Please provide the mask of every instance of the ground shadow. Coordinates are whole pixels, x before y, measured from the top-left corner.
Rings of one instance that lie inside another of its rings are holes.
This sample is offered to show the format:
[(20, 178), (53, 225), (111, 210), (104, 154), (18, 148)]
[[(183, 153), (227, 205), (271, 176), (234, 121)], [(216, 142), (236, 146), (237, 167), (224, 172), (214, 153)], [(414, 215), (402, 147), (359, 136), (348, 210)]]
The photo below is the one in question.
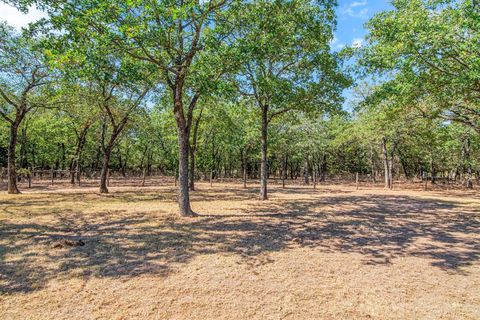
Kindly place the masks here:
[[(297, 247), (306, 247), (327, 252), (361, 253), (366, 264), (388, 264), (400, 257), (413, 256), (425, 258), (434, 266), (450, 272), (466, 272), (464, 267), (478, 262), (480, 255), (480, 224), (478, 214), (456, 203), (394, 195), (354, 195), (340, 192), (329, 196), (302, 197), (298, 200), (281, 200), (262, 203), (234, 214), (203, 214), (195, 218), (179, 218), (175, 216), (139, 212), (134, 214), (120, 210), (92, 215), (85, 215), (73, 209), (55, 213), (55, 221), (47, 223), (31, 220), (20, 222), (4, 221), (0, 223), (0, 293), (27, 292), (41, 288), (51, 279), (66, 276), (132, 277), (143, 274), (155, 274), (166, 276), (178, 266), (201, 254), (236, 254), (247, 264), (257, 265), (266, 261), (265, 254)], [(52, 246), (57, 239), (80, 238), (85, 242), (84, 246), (57, 249)], [(194, 195), (196, 201), (228, 200), (229, 192), (212, 194), (205, 192)], [(253, 199), (251, 191), (236, 191), (238, 199)], [(123, 193), (127, 200), (132, 198), (132, 193)], [(276, 191), (275, 192), (302, 192), (302, 190)], [(122, 198), (122, 192), (113, 196)]]

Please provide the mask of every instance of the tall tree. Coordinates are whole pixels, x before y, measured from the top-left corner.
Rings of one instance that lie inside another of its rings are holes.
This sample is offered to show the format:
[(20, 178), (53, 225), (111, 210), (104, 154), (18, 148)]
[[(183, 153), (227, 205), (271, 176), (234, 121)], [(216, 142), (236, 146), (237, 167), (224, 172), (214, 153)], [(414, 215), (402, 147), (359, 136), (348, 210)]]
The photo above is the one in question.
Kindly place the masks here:
[(44, 59), (42, 52), (37, 48), (38, 42), (24, 31), (20, 34), (16, 33), (13, 29), (4, 23), (0, 23), (0, 117), (9, 124), (10, 130), (8, 149), (8, 193), (13, 194), (20, 192), (17, 186), (16, 163), (16, 150), (18, 139), (18, 131), (20, 126), (28, 113), (33, 109), (40, 107), (45, 106), (45, 94), (40, 90), (48, 83), (49, 71)]
[(227, 28), (220, 27), (228, 17), (227, 10), (233, 1), (223, 0), (197, 1), (193, 0), (172, 1), (168, 0), (136, 1), (121, 2), (112, 0), (93, 1), (81, 0), (60, 1), (50, 0), (36, 1), (41, 6), (47, 7), (51, 15), (53, 24), (59, 29), (69, 34), (74, 39), (90, 37), (102, 42), (114, 50), (120, 50), (135, 59), (150, 63), (156, 67), (164, 85), (170, 90), (172, 109), (177, 125), (177, 138), (179, 154), (179, 200), (180, 214), (186, 216), (194, 215), (190, 205), (188, 185), (189, 140), (193, 119), (193, 113), (197, 102), (203, 92), (202, 86), (192, 79), (192, 75), (203, 75), (204, 83), (218, 73), (216, 67), (223, 68), (222, 64), (204, 65), (204, 58), (208, 59), (208, 54), (201, 54), (213, 49), (217, 51), (221, 49), (225, 42)]
[(409, 99), (414, 104), (428, 96), (431, 101), (428, 112), (434, 115), (469, 126), (480, 133), (480, 22), (480, 11), (475, 1), (465, 0), (447, 0), (441, 1), (419, 0), (397, 0), (392, 2), (394, 9), (377, 14), (367, 24), (369, 31), (366, 44), (361, 51), (361, 63), (369, 73), (379, 74), (388, 78), (396, 78), (398, 88), (402, 91), (403, 99)]
[(241, 93), (254, 99), (260, 111), (261, 125), (261, 179), (260, 199), (267, 200), (268, 158), (267, 152), (268, 140), (268, 125), (277, 116), (295, 110), (321, 109), (339, 105), (341, 92), (348, 82), (338, 69), (338, 59), (331, 51), (329, 45), (332, 39), (335, 25), (334, 3), (330, 1), (309, 1), (305, 0), (277, 1), (264, 0), (247, 3), (243, 11), (238, 13), (239, 27), (236, 33), (239, 39), (239, 45), (243, 60), (242, 68), (237, 78)]

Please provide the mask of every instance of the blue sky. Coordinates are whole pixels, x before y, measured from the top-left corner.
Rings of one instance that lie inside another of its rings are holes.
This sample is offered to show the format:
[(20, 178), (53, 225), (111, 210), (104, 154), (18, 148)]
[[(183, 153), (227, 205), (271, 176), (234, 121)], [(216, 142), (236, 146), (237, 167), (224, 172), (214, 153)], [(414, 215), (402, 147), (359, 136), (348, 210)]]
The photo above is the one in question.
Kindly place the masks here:
[(351, 45), (358, 46), (362, 44), (366, 31), (363, 26), (374, 14), (392, 8), (389, 0), (338, 0), (337, 17), (337, 31), (335, 35), (335, 38), (332, 43), (333, 50), (338, 50), (347, 45)]
[[(361, 46), (368, 31), (364, 28), (364, 24), (377, 13), (383, 11), (392, 9), (392, 7), (389, 0), (339, 0), (337, 10), (337, 30), (334, 38), (331, 44), (333, 50), (336, 51), (340, 50), (345, 46)], [(343, 105), (343, 110), (351, 111), (355, 103), (355, 98), (353, 88), (351, 88), (344, 91), (343, 94), (345, 101)]]

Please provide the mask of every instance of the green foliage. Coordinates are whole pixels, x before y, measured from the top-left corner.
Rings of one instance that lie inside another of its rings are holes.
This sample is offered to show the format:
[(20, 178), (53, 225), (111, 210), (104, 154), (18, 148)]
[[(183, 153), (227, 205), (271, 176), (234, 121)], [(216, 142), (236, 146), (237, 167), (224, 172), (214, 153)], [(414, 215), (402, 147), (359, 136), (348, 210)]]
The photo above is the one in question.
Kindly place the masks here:
[[(297, 176), (306, 160), (313, 169), (333, 174), (370, 173), (383, 170), (382, 142), (393, 157), (395, 173), (412, 177), (428, 170), (449, 174), (472, 174), (480, 170), (480, 86), (480, 17), (469, 1), (395, 0), (392, 10), (377, 14), (367, 24), (369, 31), (366, 45), (358, 49), (349, 48), (340, 54), (333, 53), (330, 46), (336, 23), (335, 2), (298, 0), (282, 1), (149, 1), (77, 0), (67, 1), (41, 0), (13, 2), (25, 11), (32, 2), (48, 10), (49, 18), (19, 34), (4, 24), (0, 26), (0, 88), (3, 94), (0, 104), (3, 119), (13, 119), (16, 107), (8, 100), (18, 101), (28, 84), (28, 76), (36, 68), (48, 85), (36, 85), (28, 90), (27, 102), (31, 111), (19, 126), (18, 164), (25, 168), (70, 168), (77, 159), (84, 170), (99, 171), (105, 145), (115, 133), (111, 162), (112, 170), (135, 172), (157, 170), (170, 175), (178, 169), (179, 154), (177, 119), (171, 116), (175, 100), (181, 98), (183, 112), (190, 131), (197, 128), (195, 161), (197, 176), (240, 175), (245, 165), (250, 177), (258, 178), (261, 144), (261, 111), (267, 111), (270, 175), (280, 171), (284, 165)], [(343, 90), (352, 83), (343, 70), (343, 59), (354, 52), (359, 62), (353, 66), (367, 77), (355, 87), (356, 103), (351, 112), (342, 111)], [(10, 134), (8, 120), (0, 123), (0, 152), (5, 153)], [(85, 133), (84, 145), (78, 153), (83, 129)], [(189, 134), (190, 148), (195, 138)]]

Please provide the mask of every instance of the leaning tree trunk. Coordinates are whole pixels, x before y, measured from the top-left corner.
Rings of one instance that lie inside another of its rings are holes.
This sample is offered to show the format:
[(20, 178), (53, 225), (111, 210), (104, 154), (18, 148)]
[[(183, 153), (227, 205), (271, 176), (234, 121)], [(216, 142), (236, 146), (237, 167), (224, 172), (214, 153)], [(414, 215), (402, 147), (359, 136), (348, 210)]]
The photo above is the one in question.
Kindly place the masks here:
[(10, 137), (8, 149), (8, 163), (7, 167), (8, 181), (8, 194), (19, 194), (20, 192), (17, 186), (16, 163), (16, 149), (18, 134), (19, 120), (17, 117), (16, 121), (11, 124), (10, 131)]
[(267, 200), (268, 198), (267, 190), (268, 176), (267, 150), (267, 131), (268, 121), (267, 117), (268, 113), (268, 106), (262, 106), (262, 116), (261, 139), (261, 175), (260, 179), (261, 181), (260, 196), (261, 200)]

